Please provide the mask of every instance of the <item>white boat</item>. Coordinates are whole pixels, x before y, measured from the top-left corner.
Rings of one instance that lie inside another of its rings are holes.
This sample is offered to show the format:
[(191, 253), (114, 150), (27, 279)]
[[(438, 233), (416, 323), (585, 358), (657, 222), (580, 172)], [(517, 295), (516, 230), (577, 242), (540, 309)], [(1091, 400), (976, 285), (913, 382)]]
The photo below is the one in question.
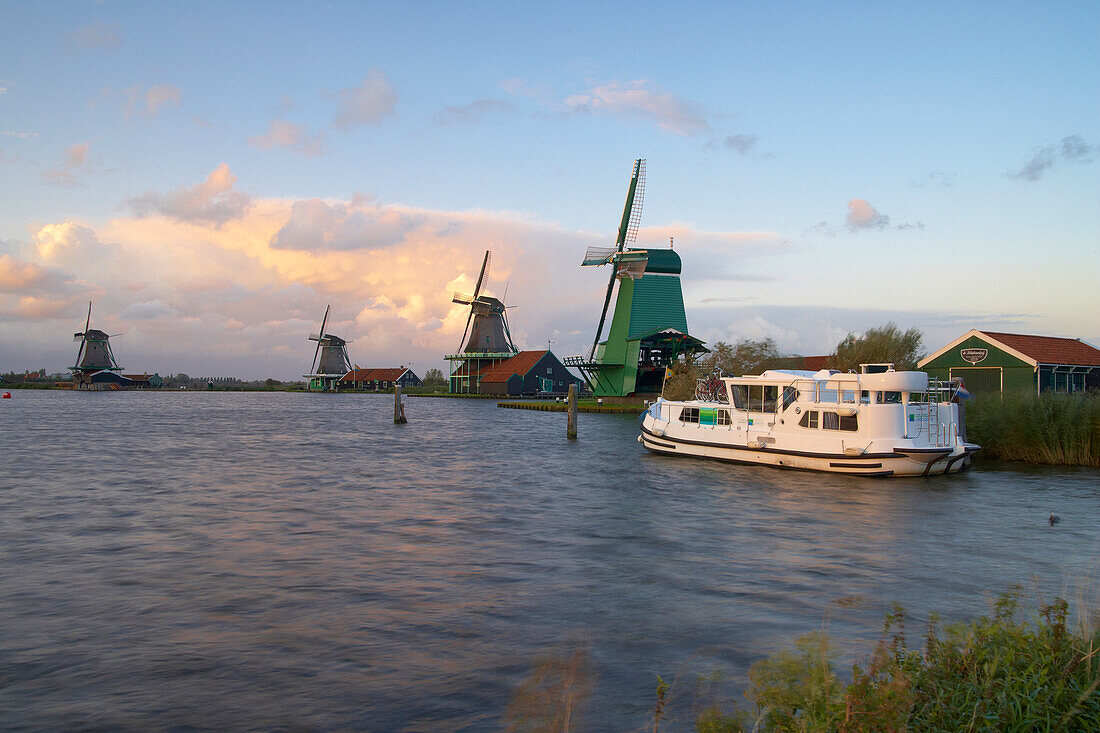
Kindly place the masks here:
[(686, 401), (657, 400), (642, 416), (639, 442), (655, 453), (692, 456), (781, 467), (871, 476), (907, 476), (955, 473), (965, 470), (980, 446), (966, 442), (957, 383), (931, 382), (924, 371), (895, 371), (892, 364), (861, 364), (861, 372), (770, 370), (758, 375), (719, 379), (713, 399)]

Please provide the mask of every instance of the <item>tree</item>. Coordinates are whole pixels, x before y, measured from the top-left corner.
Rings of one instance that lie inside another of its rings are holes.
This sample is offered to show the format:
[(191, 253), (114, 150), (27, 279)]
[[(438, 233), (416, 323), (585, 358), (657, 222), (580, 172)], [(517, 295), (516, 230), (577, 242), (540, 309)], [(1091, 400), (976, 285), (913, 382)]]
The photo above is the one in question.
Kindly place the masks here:
[(838, 345), (836, 351), (829, 359), (829, 368), (845, 371), (858, 371), (862, 363), (893, 363), (899, 371), (916, 369), (917, 363), (923, 355), (922, 344), (923, 335), (919, 329), (912, 328), (902, 333), (892, 322), (876, 328), (869, 328), (861, 337), (850, 333)]
[(790, 358), (782, 356), (771, 338), (767, 338), (757, 341), (743, 339), (733, 346), (724, 342), (718, 342), (713, 345), (711, 352), (700, 359), (699, 364), (703, 371), (710, 372), (717, 370), (727, 375), (738, 376), (748, 374), (757, 374), (767, 369), (787, 366), (782, 363)]
[(437, 368), (433, 368), (426, 371), (423, 381), (422, 379), (422, 386), (435, 386), (444, 385), (447, 383), (441, 370)]

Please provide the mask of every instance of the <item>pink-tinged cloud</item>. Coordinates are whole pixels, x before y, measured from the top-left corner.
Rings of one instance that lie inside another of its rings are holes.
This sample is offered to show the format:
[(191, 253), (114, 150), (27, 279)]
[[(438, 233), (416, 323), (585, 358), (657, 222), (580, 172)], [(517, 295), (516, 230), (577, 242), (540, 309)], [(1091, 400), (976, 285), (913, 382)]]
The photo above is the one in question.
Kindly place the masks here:
[(271, 241), (271, 248), (294, 250), (346, 250), (385, 249), (400, 243), (419, 223), (415, 216), (390, 208), (379, 207), (360, 202), (330, 204), (318, 199), (293, 202), (289, 219)]
[(222, 226), (229, 221), (241, 216), (248, 210), (251, 201), (249, 196), (234, 189), (236, 179), (227, 164), (221, 163), (203, 182), (191, 187), (178, 189), (162, 195), (151, 191), (131, 199), (127, 203), (137, 216), (142, 217), (160, 214), (182, 222), (198, 225)]
[(48, 224), (40, 228), (31, 238), (31, 243), (41, 258), (46, 261), (64, 260), (71, 255), (80, 253), (88, 249), (97, 247), (99, 242), (94, 229), (69, 221), (60, 223)]
[(890, 223), (890, 218), (880, 213), (867, 201), (863, 199), (851, 199), (848, 203), (848, 211), (846, 215), (846, 223), (849, 229), (855, 231), (865, 229), (886, 229)]
[(155, 117), (165, 108), (181, 106), (182, 100), (182, 94), (179, 88), (169, 84), (162, 84), (145, 89), (142, 85), (134, 86), (126, 90), (122, 110), (126, 118), (130, 119), (136, 116)]
[(305, 127), (279, 118), (271, 122), (267, 133), (249, 138), (248, 143), (252, 146), (262, 150), (283, 149), (298, 153), (308, 157), (315, 157), (324, 154), (324, 134), (311, 135)]
[(398, 98), (396, 91), (381, 71), (372, 69), (359, 86), (341, 90), (334, 95), (338, 99), (337, 110), (334, 125), (341, 129), (349, 129), (365, 125), (379, 125), (383, 119), (393, 114)]
[(44, 171), (40, 174), (40, 180), (45, 183), (58, 186), (71, 188), (84, 185), (77, 175), (79, 170), (85, 168), (88, 158), (90, 146), (88, 142), (81, 142), (68, 147), (62, 157), (61, 164), (54, 168)]
[(655, 124), (662, 130), (685, 136), (694, 136), (710, 131), (709, 112), (700, 103), (651, 88), (649, 82), (644, 80), (626, 82), (611, 82), (593, 87), (585, 92), (567, 97), (563, 102), (571, 112), (593, 112), (619, 118), (639, 120)]
[(86, 142), (75, 144), (66, 149), (64, 164), (70, 167), (79, 167), (85, 165), (90, 145)]
[(50, 276), (47, 269), (34, 263), (24, 261), (7, 254), (0, 254), (0, 292), (18, 293), (41, 284)]

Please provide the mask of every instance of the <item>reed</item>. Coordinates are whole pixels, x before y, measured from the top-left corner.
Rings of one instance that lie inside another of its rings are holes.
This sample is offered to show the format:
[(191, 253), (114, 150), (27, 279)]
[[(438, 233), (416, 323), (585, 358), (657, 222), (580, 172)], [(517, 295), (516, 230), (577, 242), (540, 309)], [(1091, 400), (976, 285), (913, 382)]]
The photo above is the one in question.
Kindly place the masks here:
[(1080, 394), (1052, 394), (1014, 393), (982, 395), (966, 402), (966, 424), (969, 441), (982, 445), (980, 456), (997, 460), (1056, 465), (1100, 466), (1100, 393), (1091, 392)]
[(1100, 630), (1094, 617), (1081, 616), (1071, 629), (1067, 601), (1057, 598), (1026, 618), (1019, 613), (1019, 589), (1013, 589), (998, 598), (992, 614), (967, 622), (943, 625), (933, 616), (917, 648), (905, 642), (905, 612), (898, 606), (887, 616), (882, 639), (865, 665), (854, 665), (850, 683), (842, 682), (833, 664), (834, 652), (825, 634), (816, 633), (797, 639), (794, 650), (782, 650), (750, 667), (750, 688), (745, 694), (756, 706), (755, 721), (711, 707), (695, 720), (696, 731), (751, 731), (1049, 730), (1100, 731)]

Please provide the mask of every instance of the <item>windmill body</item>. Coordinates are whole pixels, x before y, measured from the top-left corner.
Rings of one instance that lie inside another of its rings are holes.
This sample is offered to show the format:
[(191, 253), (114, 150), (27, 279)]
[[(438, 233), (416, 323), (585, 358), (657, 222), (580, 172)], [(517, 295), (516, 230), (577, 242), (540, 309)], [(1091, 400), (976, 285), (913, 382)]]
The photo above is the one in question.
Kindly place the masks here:
[(324, 331), (331, 306), (327, 307), (318, 332), (310, 336), (309, 340), (317, 342), (311, 372), (303, 376), (309, 380), (309, 390), (334, 391), (338, 389), (341, 380), (352, 368), (347, 352), (347, 340)]
[(131, 381), (119, 374), (123, 368), (118, 365), (110, 345), (110, 335), (101, 330), (89, 328), (92, 304), (90, 302), (84, 330), (73, 334), (74, 342), (80, 343), (74, 366), (69, 368), (73, 374), (73, 383), (80, 389), (100, 389), (106, 387), (113, 388)]
[[(567, 357), (564, 364), (580, 369), (595, 396), (615, 398), (650, 396), (661, 393), (666, 368), (682, 355), (692, 355), (706, 351), (703, 342), (689, 334), (680, 278), (682, 260), (671, 248), (626, 248), (626, 242), (636, 239), (644, 190), (645, 160), (635, 160), (633, 173), (615, 248), (590, 247), (581, 266), (610, 266), (611, 272), (595, 340), (588, 356)], [(617, 290), (611, 324), (605, 341), (601, 336), (616, 284)]]
[(507, 320), (507, 307), (502, 300), (483, 293), (492, 253), (487, 250), (473, 294), (455, 293), (451, 302), (469, 306), (469, 312), (459, 352), (444, 357), (451, 363), (450, 388), (451, 393), (479, 393), (478, 384), (482, 373), (504, 360), (511, 358), (519, 352), (513, 342)]

